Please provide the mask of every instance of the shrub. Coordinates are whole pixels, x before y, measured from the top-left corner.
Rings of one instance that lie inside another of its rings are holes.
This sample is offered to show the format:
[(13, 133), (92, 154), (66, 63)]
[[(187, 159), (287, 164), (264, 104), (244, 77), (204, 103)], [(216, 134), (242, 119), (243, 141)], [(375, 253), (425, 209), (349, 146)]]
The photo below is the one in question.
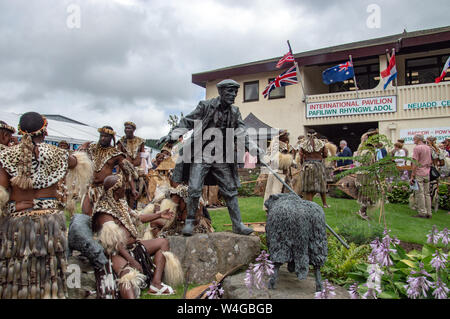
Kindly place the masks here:
[(445, 210), (450, 210), (450, 195), (449, 186), (447, 185), (441, 185), (443, 184), (439, 185), (439, 208)]
[(334, 236), (328, 236), (328, 255), (326, 263), (322, 266), (321, 271), (322, 274), (331, 281), (339, 285), (351, 284), (352, 280), (346, 274), (357, 269), (353, 268), (358, 264), (365, 263), (370, 252), (370, 247), (367, 245), (358, 246), (354, 243), (349, 244), (350, 249), (346, 249)]
[(424, 245), (421, 252), (413, 251), (406, 253), (399, 245), (399, 240), (388, 235), (390, 231), (386, 230), (382, 239), (378, 239), (371, 243), (372, 251), (367, 259), (370, 262), (354, 266), (358, 271), (347, 273), (349, 277), (354, 279), (355, 283), (350, 287), (352, 298), (356, 299), (360, 297), (364, 299), (381, 298), (393, 299), (406, 298), (431, 298), (448, 299), (449, 271), (448, 255), (443, 251), (448, 251), (448, 229), (444, 228), (440, 233), (434, 225), (432, 230), (428, 235), (428, 245)]
[(377, 237), (381, 237), (383, 233), (383, 226), (377, 223), (373, 223), (364, 221), (347, 216), (348, 217), (343, 217), (341, 221), (337, 225), (337, 229), (339, 229), (339, 233), (349, 242), (359, 245), (367, 244)]
[(398, 182), (393, 182), (388, 189), (387, 196), (389, 203), (409, 204), (409, 197), (412, 192), (410, 188), (409, 183), (404, 181), (400, 181)]

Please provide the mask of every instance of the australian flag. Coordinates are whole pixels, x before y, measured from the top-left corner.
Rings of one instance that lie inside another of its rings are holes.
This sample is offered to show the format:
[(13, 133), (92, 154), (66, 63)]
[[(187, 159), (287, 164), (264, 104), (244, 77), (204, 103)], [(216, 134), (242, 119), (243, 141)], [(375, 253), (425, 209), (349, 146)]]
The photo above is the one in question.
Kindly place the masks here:
[(335, 66), (325, 70), (322, 74), (323, 82), (324, 83), (328, 85), (338, 82), (341, 82), (354, 77), (354, 69), (352, 64), (349, 60), (346, 63)]
[(297, 76), (297, 70), (295, 65), (290, 68), (278, 76), (271, 82), (268, 85), (262, 93), (265, 97), (267, 97), (273, 89), (280, 87), (294, 84), (298, 83)]

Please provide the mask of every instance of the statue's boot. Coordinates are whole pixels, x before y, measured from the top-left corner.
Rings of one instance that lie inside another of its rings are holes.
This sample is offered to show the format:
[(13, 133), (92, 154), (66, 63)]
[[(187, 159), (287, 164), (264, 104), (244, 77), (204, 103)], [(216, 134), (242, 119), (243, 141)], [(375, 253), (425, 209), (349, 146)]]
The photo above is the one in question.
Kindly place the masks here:
[(245, 226), (242, 222), (241, 219), (241, 215), (238, 203), (238, 199), (237, 196), (233, 196), (233, 197), (225, 199), (226, 203), (232, 223), (232, 231), (235, 233), (243, 235), (248, 235), (252, 233), (253, 229)]
[(199, 198), (195, 197), (189, 197), (187, 201), (187, 216), (185, 221), (185, 225), (182, 230), (182, 235), (187, 236), (192, 236), (193, 231), (195, 226), (195, 213), (198, 207), (199, 202)]

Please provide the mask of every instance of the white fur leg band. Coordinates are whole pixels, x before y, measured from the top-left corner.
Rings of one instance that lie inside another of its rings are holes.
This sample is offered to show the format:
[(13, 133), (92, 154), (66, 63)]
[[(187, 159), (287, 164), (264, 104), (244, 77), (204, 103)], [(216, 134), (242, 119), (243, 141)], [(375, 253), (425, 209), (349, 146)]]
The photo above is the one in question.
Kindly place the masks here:
[(145, 284), (146, 276), (135, 269), (130, 267), (126, 267), (123, 271), (128, 271), (127, 273), (118, 279), (118, 284), (123, 286), (123, 288), (127, 290), (132, 289), (134, 290), (135, 298), (139, 298), (141, 290), (141, 288), (145, 287)]

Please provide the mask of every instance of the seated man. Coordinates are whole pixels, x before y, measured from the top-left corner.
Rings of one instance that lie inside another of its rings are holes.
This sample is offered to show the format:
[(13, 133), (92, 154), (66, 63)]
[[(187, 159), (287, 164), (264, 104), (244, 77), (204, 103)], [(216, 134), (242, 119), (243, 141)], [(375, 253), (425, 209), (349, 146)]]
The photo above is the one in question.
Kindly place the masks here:
[(112, 175), (105, 178), (104, 183), (104, 193), (97, 204), (93, 213), (92, 224), (93, 231), (97, 232), (98, 238), (111, 262), (114, 275), (118, 278), (115, 294), (119, 293), (120, 297), (128, 299), (139, 298), (141, 286), (149, 286), (149, 295), (169, 295), (174, 294), (174, 289), (162, 282), (164, 272), (165, 279), (173, 285), (182, 283), (183, 274), (178, 260), (169, 250), (169, 242), (165, 239), (139, 240), (135, 222), (149, 222), (160, 217), (168, 219), (172, 218), (173, 213), (168, 210), (154, 214), (138, 214), (130, 209), (125, 199), (125, 189), (121, 175)]

